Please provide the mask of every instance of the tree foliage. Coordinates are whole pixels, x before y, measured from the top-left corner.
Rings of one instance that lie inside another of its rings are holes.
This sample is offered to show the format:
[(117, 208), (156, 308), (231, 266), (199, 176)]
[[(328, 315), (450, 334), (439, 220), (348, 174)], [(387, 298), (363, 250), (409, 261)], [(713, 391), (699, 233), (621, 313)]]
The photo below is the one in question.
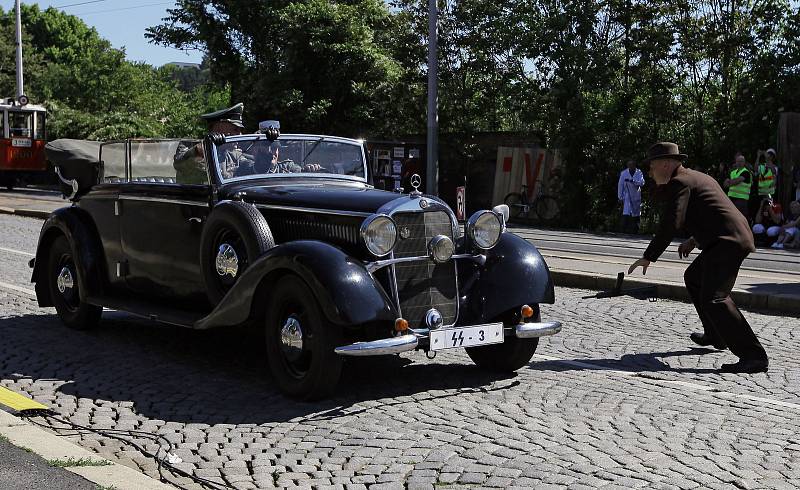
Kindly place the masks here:
[[(33, 102), (46, 104), (49, 114), (49, 136), (100, 139), (117, 139), (129, 137), (181, 137), (201, 134), (204, 128), (198, 116), (203, 111), (216, 109), (228, 102), (226, 89), (202, 85), (189, 92), (180, 90), (169, 69), (156, 69), (146, 64), (126, 62), (124, 51), (116, 49), (78, 18), (52, 8), (41, 10), (36, 6), (22, 5), (22, 19), (24, 35), (23, 46), (26, 91)], [(0, 54), (5, 61), (0, 64), (0, 88), (4, 94), (13, 95), (16, 90), (14, 56), (14, 11), (5, 13), (0, 10)]]
[(400, 82), (403, 71), (389, 49), (393, 17), (381, 0), (362, 0), (331, 2), (327, 0), (290, 1), (180, 0), (163, 24), (150, 29), (147, 35), (155, 42), (183, 48), (199, 48), (206, 52), (213, 79), (231, 81), (232, 99), (244, 102), (247, 109), (245, 116), (250, 122), (280, 116), (283, 126), (309, 132), (336, 132), (355, 136), (379, 128), (393, 118), (386, 103)]

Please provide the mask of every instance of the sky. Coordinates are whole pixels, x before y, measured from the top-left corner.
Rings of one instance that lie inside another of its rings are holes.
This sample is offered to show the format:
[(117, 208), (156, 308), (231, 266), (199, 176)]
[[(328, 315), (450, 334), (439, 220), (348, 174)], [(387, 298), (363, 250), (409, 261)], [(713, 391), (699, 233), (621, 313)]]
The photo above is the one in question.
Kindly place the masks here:
[[(203, 54), (198, 51), (184, 51), (152, 44), (144, 38), (145, 29), (158, 24), (167, 14), (166, 10), (175, 5), (175, 1), (155, 0), (79, 0), (41, 1), (28, 1), (23, 0), (22, 4), (38, 4), (40, 8), (55, 7), (80, 18), (88, 25), (95, 28), (101, 37), (110, 41), (115, 48), (124, 48), (128, 59), (132, 61), (141, 61), (157, 66), (172, 62), (200, 63)], [(14, 9), (15, 0), (0, 0), (0, 6), (6, 11)]]

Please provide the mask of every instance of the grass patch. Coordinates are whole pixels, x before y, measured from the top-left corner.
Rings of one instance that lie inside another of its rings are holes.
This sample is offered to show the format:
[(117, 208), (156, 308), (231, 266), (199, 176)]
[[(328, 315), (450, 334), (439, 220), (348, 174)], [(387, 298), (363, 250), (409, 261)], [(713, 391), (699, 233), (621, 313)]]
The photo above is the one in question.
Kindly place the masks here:
[(61, 459), (46, 460), (50, 466), (63, 468), (70, 467), (79, 467), (102, 466), (114, 464), (109, 461), (100, 460), (96, 460), (88, 458), (82, 458), (76, 459), (71, 457), (65, 460)]
[(10, 443), (10, 440), (5, 436), (1, 434), (0, 435), (0, 440), (1, 442)]

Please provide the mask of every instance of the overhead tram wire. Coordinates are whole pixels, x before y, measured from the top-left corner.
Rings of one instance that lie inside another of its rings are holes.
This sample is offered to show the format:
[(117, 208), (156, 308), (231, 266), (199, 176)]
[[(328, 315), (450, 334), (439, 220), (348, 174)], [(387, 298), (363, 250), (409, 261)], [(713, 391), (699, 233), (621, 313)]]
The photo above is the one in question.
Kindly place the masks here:
[(91, 0), (87, 1), (64, 5), (56, 6), (53, 8), (60, 9), (83, 5), (98, 3), (103, 2), (108, 0)]
[(130, 7), (125, 7), (110, 9), (94, 11), (73, 14), (80, 17), (87, 15), (103, 13), (107, 13), (121, 11), (137, 9), (148, 7), (164, 5), (173, 5), (176, 3), (173, 1), (166, 2), (160, 2), (141, 5), (134, 6)]

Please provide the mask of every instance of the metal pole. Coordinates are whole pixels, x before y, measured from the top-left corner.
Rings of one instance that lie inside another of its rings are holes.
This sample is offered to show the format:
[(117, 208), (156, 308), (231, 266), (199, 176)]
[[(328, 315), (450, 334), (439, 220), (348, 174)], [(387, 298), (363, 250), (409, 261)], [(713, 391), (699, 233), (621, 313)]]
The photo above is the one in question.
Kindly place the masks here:
[(437, 51), (438, 47), (437, 30), (438, 11), (437, 0), (429, 0), (429, 42), (428, 65), (428, 87), (427, 162), (426, 193), (433, 195), (438, 195), (438, 123), (437, 102), (438, 80), (438, 60)]
[(21, 13), (20, 12), (20, 0), (15, 0), (16, 22), (16, 60), (17, 82), (17, 100), (24, 94), (23, 75), (22, 43)]

